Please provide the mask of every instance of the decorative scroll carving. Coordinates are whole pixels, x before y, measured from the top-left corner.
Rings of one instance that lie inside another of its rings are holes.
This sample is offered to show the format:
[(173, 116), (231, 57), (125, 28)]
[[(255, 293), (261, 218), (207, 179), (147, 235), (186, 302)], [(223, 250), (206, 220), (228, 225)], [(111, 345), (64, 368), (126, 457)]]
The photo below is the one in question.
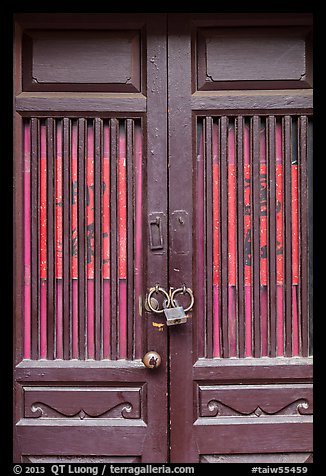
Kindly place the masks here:
[(201, 416), (219, 417), (220, 416), (245, 416), (256, 417), (272, 415), (299, 415), (308, 414), (309, 404), (307, 400), (303, 399), (299, 399), (283, 407), (276, 411), (271, 412), (266, 410), (260, 406), (257, 406), (253, 411), (249, 412), (240, 411), (237, 409), (229, 406), (217, 400), (210, 400), (207, 405), (209, 413)]
[(58, 410), (50, 406), (40, 402), (37, 402), (31, 406), (31, 410), (35, 418), (73, 418), (82, 420), (86, 419), (99, 418), (133, 418), (129, 416), (133, 410), (133, 406), (128, 402), (116, 405), (116, 406), (102, 413), (97, 414), (97, 413), (93, 414), (81, 408), (77, 413), (73, 414)]
[(224, 417), (228, 416), (241, 417), (249, 417), (282, 416), (287, 415), (291, 416), (312, 415), (313, 411), (312, 388), (311, 384), (265, 385), (204, 385), (198, 387), (199, 411), (199, 417)]
[(113, 418), (136, 419), (142, 418), (143, 394), (142, 387), (49, 387), (24, 387), (24, 392), (25, 418), (52, 419), (66, 418), (79, 420)]

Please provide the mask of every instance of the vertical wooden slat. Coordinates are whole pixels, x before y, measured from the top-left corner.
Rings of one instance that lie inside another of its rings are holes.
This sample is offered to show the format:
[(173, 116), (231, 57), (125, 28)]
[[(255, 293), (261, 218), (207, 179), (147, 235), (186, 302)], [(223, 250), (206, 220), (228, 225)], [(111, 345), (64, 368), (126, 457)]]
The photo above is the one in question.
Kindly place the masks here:
[(33, 117), (31, 120), (31, 236), (32, 240), (31, 247), (31, 358), (34, 360), (38, 359), (39, 355), (39, 255), (38, 251), (39, 245), (39, 171), (40, 153), (39, 120)]
[(277, 351), (277, 356), (284, 356), (284, 207), (283, 178), (284, 174), (283, 163), (283, 149), (282, 144), (283, 140), (282, 119), (280, 118), (276, 120), (276, 137), (275, 142), (276, 164), (276, 243), (277, 247), (276, 252), (276, 263), (277, 285), (276, 289), (277, 315), (277, 337), (276, 341)]
[(143, 283), (142, 278), (142, 268), (144, 261), (142, 243), (143, 243), (142, 224), (143, 185), (142, 156), (142, 133), (141, 124), (135, 123), (135, 138), (134, 136), (135, 143), (135, 232), (134, 236), (135, 248), (135, 317), (134, 340), (134, 344), (135, 348), (134, 353), (134, 358), (140, 358), (144, 355), (142, 351), (142, 313), (144, 312), (142, 308)]
[(307, 324), (308, 354), (313, 356), (313, 123), (312, 118), (308, 118), (307, 143), (307, 161), (308, 189), (308, 204), (307, 208), (308, 212), (308, 245), (309, 247), (308, 252), (308, 314), (307, 318), (308, 322)]
[(70, 211), (70, 187), (71, 183), (70, 164), (70, 130), (71, 126), (69, 118), (63, 118), (63, 140), (62, 145), (63, 149), (62, 153), (63, 161), (63, 241), (63, 248), (62, 252), (63, 256), (63, 335), (63, 353), (64, 359), (69, 359), (71, 356), (71, 315), (70, 311), (71, 303), (71, 234)]
[(86, 163), (85, 159), (86, 141), (86, 120), (83, 118), (78, 119), (78, 129), (77, 133), (78, 137), (78, 173), (77, 177), (78, 185), (78, 214), (77, 218), (78, 222), (78, 303), (79, 349), (79, 359), (84, 360), (86, 353), (85, 319), (86, 307), (86, 302), (85, 298), (86, 292), (86, 278), (85, 280), (86, 272), (85, 260), (86, 258), (86, 242), (85, 244), (86, 234), (85, 205), (85, 169)]
[(95, 300), (94, 305), (95, 345), (95, 359), (99, 360), (103, 357), (102, 340), (103, 333), (102, 322), (102, 275), (101, 271), (102, 265), (102, 231), (101, 229), (102, 213), (102, 146), (103, 126), (101, 118), (95, 118), (94, 125), (94, 286)]
[(213, 182), (212, 133), (212, 126), (213, 122), (211, 117), (206, 117), (205, 124), (205, 153), (206, 175), (206, 194), (205, 198), (206, 206), (206, 283), (206, 340), (206, 357), (211, 358), (213, 357)]
[(236, 256), (237, 250), (236, 235), (237, 231), (236, 212), (236, 180), (235, 157), (235, 121), (233, 117), (232, 119), (229, 119), (228, 138), (228, 217), (227, 221), (228, 249), (228, 336), (230, 357), (236, 357), (237, 353), (237, 326), (236, 303), (236, 287), (237, 283), (236, 278)]
[(48, 265), (47, 274), (47, 357), (50, 361), (54, 359), (55, 325), (55, 317), (56, 313), (55, 308), (56, 299), (55, 294), (55, 243), (56, 239), (55, 228), (55, 182), (56, 178), (55, 169), (55, 121), (52, 117), (47, 120), (47, 205), (47, 261)]
[(197, 331), (197, 338), (196, 338), (198, 353), (199, 356), (205, 356), (205, 336), (206, 302), (206, 291), (205, 268), (205, 205), (204, 201), (205, 195), (205, 178), (204, 155), (204, 147), (205, 135), (204, 122), (202, 119), (197, 125), (197, 159), (196, 163), (197, 167), (196, 207), (196, 238), (197, 256), (196, 299), (196, 306), (200, 311), (198, 312)]
[(268, 284), (269, 314), (269, 357), (276, 357), (276, 344), (277, 326), (276, 313), (277, 315), (276, 296), (276, 172), (275, 125), (275, 116), (269, 116), (267, 120), (267, 150), (268, 172), (268, 235), (269, 249), (268, 253), (269, 261), (269, 279)]
[(220, 253), (219, 244), (220, 238), (220, 211), (219, 198), (220, 181), (219, 158), (219, 131), (218, 122), (213, 120), (212, 141), (213, 169), (213, 231), (213, 307), (214, 318), (213, 323), (213, 357), (221, 357), (221, 351), (220, 338), (221, 330), (221, 320), (219, 304), (220, 298)]
[(56, 358), (63, 359), (63, 308), (62, 277), (62, 259), (63, 227), (62, 218), (63, 202), (62, 179), (62, 171), (63, 167), (62, 154), (62, 120), (58, 120), (56, 123), (56, 197), (56, 214), (55, 218), (56, 236)]
[(236, 120), (236, 158), (237, 180), (238, 191), (237, 196), (237, 214), (238, 218), (237, 221), (238, 225), (237, 232), (238, 264), (237, 270), (238, 290), (238, 298), (237, 302), (238, 314), (238, 350), (240, 358), (245, 357), (245, 298), (244, 275), (244, 195), (244, 150), (243, 146), (244, 136), (244, 124), (243, 117), (239, 116)]
[[(23, 124), (24, 144), (24, 166), (23, 170), (24, 180), (22, 199), (23, 201), (24, 225), (23, 238), (24, 244), (23, 249), (24, 271), (24, 299), (23, 314), (24, 318), (23, 329), (23, 356), (26, 360), (31, 358), (31, 149), (31, 132), (30, 121)], [(19, 245), (16, 251), (17, 259), (22, 251), (21, 247)], [(17, 328), (17, 338), (20, 335)], [(18, 302), (16, 306), (20, 306)], [(19, 362), (21, 356), (19, 355)], [(18, 315), (21, 316), (22, 312)]]
[(300, 356), (299, 345), (299, 326), (298, 303), (298, 292), (299, 270), (299, 224), (298, 201), (298, 123), (298, 119), (296, 116), (292, 121), (292, 126), (291, 141), (292, 145), (291, 166), (291, 222), (292, 230), (291, 234), (292, 238), (292, 273), (291, 277), (292, 299), (292, 356)]
[(127, 208), (126, 169), (126, 121), (119, 121), (119, 147), (117, 173), (118, 188), (117, 193), (117, 206), (118, 204), (117, 217), (118, 247), (118, 292), (119, 298), (118, 317), (119, 353), (119, 359), (126, 359), (127, 349), (127, 225), (126, 221), (127, 217)]
[(136, 297), (134, 293), (134, 282), (135, 266), (134, 258), (135, 254), (134, 245), (134, 224), (135, 220), (134, 179), (134, 121), (131, 119), (127, 119), (126, 124), (126, 149), (127, 175), (127, 357), (130, 361), (133, 357), (134, 339), (134, 319), (136, 319), (138, 315), (138, 310), (135, 306)]
[(300, 304), (301, 326), (301, 352), (304, 357), (308, 356), (308, 330), (309, 308), (308, 278), (309, 274), (308, 259), (309, 254), (308, 241), (308, 182), (307, 143), (308, 121), (307, 116), (301, 116), (299, 120), (299, 157), (300, 179), (299, 207), (300, 213), (299, 227), (300, 243), (300, 252), (301, 256), (300, 265), (300, 292)]
[(43, 119), (40, 123), (40, 145), (39, 188), (40, 192), (39, 199), (39, 208), (40, 206), (39, 218), (40, 222), (39, 227), (40, 238), (39, 236), (39, 267), (40, 265), (39, 276), (40, 282), (39, 295), (40, 335), (40, 347), (39, 356), (41, 359), (45, 359), (47, 354), (47, 273), (48, 269), (47, 254), (47, 163), (46, 140), (46, 127), (45, 122)]
[(284, 212), (285, 216), (284, 223), (284, 234), (285, 238), (284, 243), (284, 251), (285, 273), (284, 277), (285, 307), (285, 356), (292, 356), (292, 221), (291, 212), (292, 208), (291, 179), (291, 166), (292, 154), (291, 145), (292, 121), (290, 116), (285, 116), (283, 120), (283, 132), (284, 163), (283, 167), (284, 171)]
[(110, 131), (109, 120), (105, 120), (103, 124), (103, 161), (102, 165), (103, 169), (103, 185), (104, 187), (102, 199), (102, 208), (103, 212), (102, 217), (102, 236), (103, 266), (102, 270), (103, 274), (103, 298), (102, 296), (103, 304), (103, 358), (108, 359), (110, 356)]
[(71, 206), (71, 237), (72, 241), (71, 260), (71, 276), (72, 280), (71, 284), (72, 314), (72, 359), (78, 359), (79, 352), (78, 335), (78, 136), (77, 121), (73, 120), (71, 128)]
[(220, 201), (221, 207), (220, 211), (221, 221), (220, 219), (221, 227), (220, 249), (221, 251), (221, 268), (220, 272), (221, 280), (221, 302), (220, 306), (222, 319), (222, 337), (223, 357), (229, 357), (228, 324), (228, 245), (227, 226), (226, 226), (228, 218), (228, 173), (227, 169), (228, 159), (228, 119), (226, 116), (222, 116), (220, 120), (220, 191)]
[(94, 196), (94, 120), (92, 119), (87, 121), (87, 144), (86, 167), (86, 214), (87, 236), (87, 318), (87, 358), (91, 359), (95, 359), (95, 332), (94, 309), (95, 292), (94, 291), (94, 219), (95, 211)]
[(252, 182), (251, 177), (250, 152), (250, 118), (244, 118), (244, 140), (243, 144), (244, 160), (244, 237), (245, 243), (244, 248), (245, 290), (245, 356), (250, 358), (253, 354), (253, 336), (252, 302), (252, 245)]
[(111, 165), (110, 169), (111, 185), (110, 205), (111, 241), (111, 290), (111, 359), (115, 360), (117, 358), (118, 346), (117, 310), (118, 308), (118, 276), (117, 272), (118, 268), (117, 255), (118, 240), (117, 227), (117, 170), (118, 148), (118, 119), (111, 119), (110, 124), (111, 148)]
[(252, 224), (252, 264), (253, 278), (252, 282), (253, 290), (253, 306), (254, 328), (254, 357), (260, 357), (261, 353), (261, 333), (260, 310), (260, 118), (254, 115), (251, 122), (252, 152), (251, 156), (252, 164), (252, 213), (253, 217)]

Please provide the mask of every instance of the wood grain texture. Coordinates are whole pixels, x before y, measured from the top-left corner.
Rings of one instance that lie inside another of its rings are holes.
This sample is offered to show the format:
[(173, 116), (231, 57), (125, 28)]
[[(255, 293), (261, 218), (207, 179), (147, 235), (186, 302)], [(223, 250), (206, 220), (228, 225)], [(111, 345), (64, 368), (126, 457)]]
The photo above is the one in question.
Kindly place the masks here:
[(23, 41), (23, 52), (26, 65), (23, 76), (23, 90), (28, 91), (89, 91), (94, 90), (126, 92), (140, 92), (140, 36), (139, 31), (128, 30), (102, 31), (46, 31), (30, 30), (25, 35)]
[[(311, 53), (310, 48), (310, 28), (302, 27), (273, 28), (264, 26), (264, 28), (234, 28), (198, 29), (198, 90), (213, 89), (266, 89), (289, 88), (311, 88), (310, 78), (312, 73), (306, 68), (310, 66), (310, 61), (308, 57)], [(246, 61), (242, 61), (245, 55)]]
[(68, 112), (72, 116), (79, 116), (81, 111), (85, 117), (92, 117), (95, 113), (107, 116), (118, 112), (126, 114), (126, 112), (137, 114), (146, 112), (146, 97), (139, 93), (130, 94), (122, 93), (117, 94), (107, 93), (87, 93), (83, 94), (73, 93), (53, 93), (49, 92), (39, 93), (35, 92), (31, 93), (22, 92), (21, 94), (17, 95), (15, 101), (17, 110), (22, 115), (27, 115), (34, 114), (35, 116), (56, 115), (61, 112)]

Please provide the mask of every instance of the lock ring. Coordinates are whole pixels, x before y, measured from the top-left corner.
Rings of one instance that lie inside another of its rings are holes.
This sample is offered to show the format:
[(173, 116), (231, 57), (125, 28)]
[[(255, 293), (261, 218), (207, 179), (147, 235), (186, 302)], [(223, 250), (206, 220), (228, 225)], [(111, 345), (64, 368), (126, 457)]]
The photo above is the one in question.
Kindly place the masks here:
[(166, 297), (167, 301), (166, 306), (168, 308), (170, 306), (171, 302), (169, 294), (165, 291), (166, 290), (158, 285), (157, 285), (154, 287), (150, 288), (149, 292), (147, 296), (147, 305), (150, 310), (155, 313), (162, 313), (164, 312), (164, 308), (160, 309), (154, 309), (151, 304), (151, 298), (154, 293), (159, 294), (157, 293), (161, 293)]
[(175, 302), (174, 298), (176, 294), (180, 293), (184, 294), (188, 293), (190, 297), (190, 305), (186, 308), (183, 310), (186, 312), (192, 309), (192, 308), (194, 304), (194, 299), (193, 290), (192, 292), (191, 288), (186, 288), (185, 285), (184, 286), (176, 289), (172, 292), (171, 299), (172, 307), (177, 307), (177, 305)]

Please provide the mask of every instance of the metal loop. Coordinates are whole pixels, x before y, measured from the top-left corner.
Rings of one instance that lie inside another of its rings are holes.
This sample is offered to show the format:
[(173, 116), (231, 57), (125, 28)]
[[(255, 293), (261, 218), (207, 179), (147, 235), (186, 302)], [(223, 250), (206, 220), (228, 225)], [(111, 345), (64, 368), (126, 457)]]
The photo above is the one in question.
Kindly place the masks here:
[(183, 310), (186, 312), (192, 309), (192, 308), (194, 304), (194, 296), (192, 291), (191, 288), (186, 288), (185, 285), (183, 287), (175, 289), (172, 293), (171, 298), (171, 302), (173, 307), (178, 307), (174, 305), (175, 303), (174, 296), (179, 293), (185, 294), (188, 293), (190, 297), (190, 305), (186, 308)]
[(157, 293), (162, 293), (166, 298), (167, 303), (166, 305), (167, 309), (170, 305), (171, 304), (170, 297), (166, 291), (161, 287), (158, 284), (154, 287), (150, 288), (149, 292), (147, 296), (147, 303), (148, 307), (152, 312), (157, 313), (162, 313), (164, 312), (164, 308), (160, 309), (162, 310), (155, 309), (152, 307), (151, 302), (151, 298), (154, 293), (159, 294)]

